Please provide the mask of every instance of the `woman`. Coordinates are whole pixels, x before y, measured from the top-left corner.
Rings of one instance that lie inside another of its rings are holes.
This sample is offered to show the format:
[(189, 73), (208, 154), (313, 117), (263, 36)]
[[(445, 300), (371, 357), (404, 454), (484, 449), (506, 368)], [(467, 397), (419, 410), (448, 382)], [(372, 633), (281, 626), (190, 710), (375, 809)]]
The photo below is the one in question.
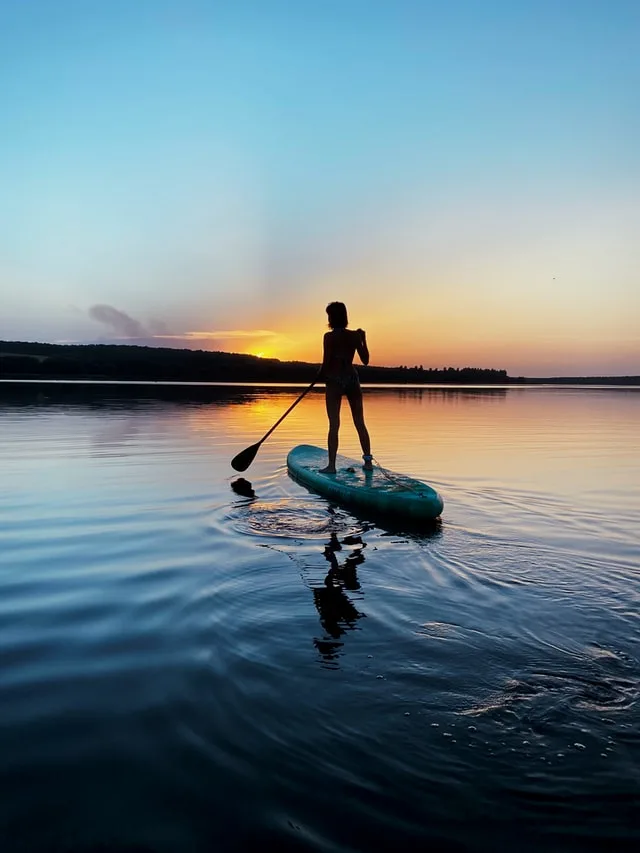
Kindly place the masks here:
[(327, 306), (328, 324), (331, 330), (324, 335), (323, 346), (323, 360), (319, 375), (323, 378), (326, 384), (325, 400), (329, 422), (328, 445), (328, 465), (319, 473), (336, 474), (335, 464), (338, 447), (338, 437), (342, 396), (346, 394), (363, 452), (364, 470), (369, 471), (373, 470), (369, 435), (364, 420), (362, 395), (358, 375), (352, 362), (356, 351), (364, 365), (368, 365), (369, 357), (365, 332), (361, 329), (354, 331), (347, 329), (348, 321), (346, 306), (340, 302), (332, 302)]

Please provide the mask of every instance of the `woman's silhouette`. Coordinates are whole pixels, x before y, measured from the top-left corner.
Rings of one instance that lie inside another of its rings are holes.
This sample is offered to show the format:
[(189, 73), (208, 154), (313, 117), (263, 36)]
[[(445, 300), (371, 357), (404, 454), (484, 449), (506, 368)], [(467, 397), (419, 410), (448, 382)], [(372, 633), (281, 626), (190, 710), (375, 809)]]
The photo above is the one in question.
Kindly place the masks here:
[(342, 396), (346, 395), (362, 448), (365, 471), (373, 469), (369, 434), (364, 421), (362, 392), (357, 372), (352, 362), (356, 351), (364, 365), (368, 365), (369, 357), (365, 332), (361, 329), (354, 331), (347, 329), (348, 321), (346, 306), (340, 302), (331, 302), (326, 309), (330, 331), (325, 333), (323, 343), (323, 360), (320, 373), (326, 384), (325, 401), (329, 421), (328, 444), (328, 465), (319, 472), (334, 475), (337, 451)]

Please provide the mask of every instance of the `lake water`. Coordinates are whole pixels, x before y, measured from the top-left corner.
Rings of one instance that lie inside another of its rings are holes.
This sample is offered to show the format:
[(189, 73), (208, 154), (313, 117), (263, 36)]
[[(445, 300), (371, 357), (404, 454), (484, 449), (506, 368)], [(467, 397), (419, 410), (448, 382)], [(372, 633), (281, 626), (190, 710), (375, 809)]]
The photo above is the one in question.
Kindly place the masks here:
[[(312, 392), (266, 442), (246, 474), (256, 498), (236, 494), (230, 458), (265, 434), (301, 389), (145, 386), (23, 387), (0, 385), (0, 851), (152, 851), (159, 853), (261, 850), (303, 851), (498, 850), (636, 849), (640, 834), (640, 388), (377, 389), (366, 392), (365, 406), (375, 454), (381, 465), (431, 482), (446, 500), (442, 525), (425, 534), (386, 527), (329, 504), (290, 480), (285, 469), (286, 450), (298, 443), (324, 444), (326, 429), (322, 394)], [(344, 411), (341, 453), (359, 454), (353, 426)]]

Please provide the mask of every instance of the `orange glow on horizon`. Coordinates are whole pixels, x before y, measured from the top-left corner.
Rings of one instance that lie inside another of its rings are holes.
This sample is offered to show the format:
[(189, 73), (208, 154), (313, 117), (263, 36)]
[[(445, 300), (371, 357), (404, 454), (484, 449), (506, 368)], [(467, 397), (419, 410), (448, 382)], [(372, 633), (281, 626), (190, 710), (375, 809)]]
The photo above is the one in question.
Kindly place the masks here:
[[(549, 312), (547, 303), (518, 308), (512, 299), (502, 304), (484, 304), (480, 294), (470, 294), (463, 304), (447, 298), (444, 293), (436, 297), (426, 294), (411, 307), (406, 304), (381, 306), (378, 310), (350, 308), (350, 327), (366, 329), (372, 366), (421, 365), (425, 368), (466, 367), (505, 369), (512, 376), (640, 374), (640, 343), (633, 316), (622, 316), (615, 305), (605, 305), (597, 316), (578, 305), (570, 310)], [(246, 346), (235, 349), (287, 361), (296, 360), (317, 364), (322, 360), (322, 339), (327, 328), (322, 305), (320, 309), (289, 316), (269, 317), (269, 325), (278, 328), (266, 349), (266, 341), (247, 337)]]
[[(388, 332), (378, 338), (374, 329), (367, 334), (372, 366), (396, 367), (402, 365), (428, 368), (467, 367), (506, 369), (510, 376), (636, 374), (640, 373), (639, 347), (634, 340), (618, 341), (615, 350), (609, 341), (586, 340), (580, 343), (550, 337), (531, 341), (512, 339), (483, 340), (478, 338), (463, 340), (459, 334), (448, 340), (442, 335), (422, 343), (418, 338), (403, 337), (399, 341)], [(320, 330), (315, 341), (312, 335), (306, 335), (298, 342), (289, 339), (286, 344), (269, 350), (255, 346), (233, 347), (233, 352), (242, 352), (261, 358), (273, 358), (282, 361), (301, 361), (318, 365), (322, 358), (322, 336), (325, 330)], [(360, 363), (356, 354), (354, 361), (357, 367)], [(634, 360), (638, 367), (633, 368)]]

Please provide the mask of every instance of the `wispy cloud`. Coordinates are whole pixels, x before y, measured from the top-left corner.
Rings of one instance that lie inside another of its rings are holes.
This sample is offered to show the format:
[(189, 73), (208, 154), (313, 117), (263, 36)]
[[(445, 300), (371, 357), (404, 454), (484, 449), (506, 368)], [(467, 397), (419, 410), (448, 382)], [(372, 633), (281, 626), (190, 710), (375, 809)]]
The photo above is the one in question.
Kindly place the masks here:
[(214, 344), (221, 346), (230, 341), (252, 341), (279, 338), (278, 333), (264, 329), (223, 329), (186, 331), (177, 334), (162, 320), (154, 319), (145, 324), (123, 311), (108, 304), (96, 304), (89, 308), (88, 313), (91, 318), (109, 329), (111, 333), (109, 339), (113, 341), (126, 341), (132, 344), (148, 346), (177, 346), (191, 348), (200, 344)]
[(90, 307), (88, 312), (90, 317), (96, 321), (111, 328), (118, 336), (128, 338), (138, 338), (147, 336), (149, 334), (144, 325), (124, 312), (109, 305), (103, 304), (98, 304)]
[(269, 330), (257, 329), (259, 330), (223, 330), (201, 331), (191, 331), (178, 335), (171, 335), (165, 334), (156, 336), (164, 339), (199, 340), (233, 339), (258, 338), (274, 337), (276, 333)]

